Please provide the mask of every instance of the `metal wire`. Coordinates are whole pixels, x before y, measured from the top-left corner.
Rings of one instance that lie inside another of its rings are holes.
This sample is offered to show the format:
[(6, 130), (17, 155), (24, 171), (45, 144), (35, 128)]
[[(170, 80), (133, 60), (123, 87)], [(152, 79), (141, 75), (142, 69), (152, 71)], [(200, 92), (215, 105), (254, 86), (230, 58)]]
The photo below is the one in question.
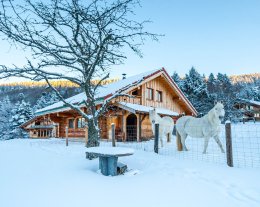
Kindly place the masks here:
[[(232, 148), (233, 152), (233, 159), (234, 167), (253, 168), (260, 168), (260, 123), (246, 122), (245, 124), (241, 123), (231, 124)], [(163, 147), (162, 147), (159, 139), (159, 154), (166, 156), (171, 156), (177, 159), (190, 160), (194, 160), (222, 165), (226, 165), (227, 162), (226, 153), (222, 153), (220, 149), (214, 139), (210, 138), (206, 154), (203, 154), (204, 142), (204, 138), (197, 138), (187, 137), (186, 141), (186, 145), (189, 151), (177, 151), (176, 136), (173, 136), (172, 140), (169, 142), (164, 141)], [(117, 142), (116, 145), (120, 147), (127, 147), (145, 151), (154, 152), (154, 137), (146, 141), (140, 141), (138, 142), (133, 139), (134, 141)], [(220, 140), (226, 152), (226, 145), (225, 126), (224, 123), (221, 127)], [(111, 142), (109, 140), (105, 141), (101, 141), (101, 146), (111, 146)]]

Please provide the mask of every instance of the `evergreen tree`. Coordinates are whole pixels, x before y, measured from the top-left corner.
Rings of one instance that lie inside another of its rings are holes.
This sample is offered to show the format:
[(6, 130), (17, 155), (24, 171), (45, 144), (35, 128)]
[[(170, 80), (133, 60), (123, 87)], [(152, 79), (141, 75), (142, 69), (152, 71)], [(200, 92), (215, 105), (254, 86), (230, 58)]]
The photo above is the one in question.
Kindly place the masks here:
[(176, 71), (175, 70), (172, 76), (171, 76), (174, 81), (178, 86), (182, 91), (183, 89), (183, 81), (180, 77)]
[(241, 89), (239, 93), (239, 98), (244, 99), (256, 101), (260, 101), (260, 86), (258, 86), (254, 84), (243, 84), (241, 87)]
[(12, 116), (10, 121), (11, 123), (11, 131), (10, 138), (27, 138), (28, 136), (27, 132), (20, 128), (20, 125), (32, 118), (33, 118), (33, 111), (29, 103), (28, 103), (23, 100), (20, 100), (22, 101), (16, 103), (11, 113), (12, 113)]
[(239, 88), (234, 86), (229, 78), (226, 74), (218, 73), (217, 76), (217, 84), (216, 88), (217, 100), (223, 101), (223, 102), (225, 109), (225, 117), (226, 121), (228, 119), (235, 120), (239, 117), (241, 116), (241, 111), (237, 109), (234, 107), (236, 102), (238, 101), (238, 97), (237, 95), (239, 91)]
[(215, 77), (213, 73), (210, 73), (207, 83), (207, 86), (209, 93), (213, 94), (214, 92), (215, 94), (217, 82)]
[(204, 77), (198, 73), (194, 67), (192, 67), (189, 72), (185, 77), (183, 85), (183, 91), (194, 106), (200, 114), (204, 114), (208, 112), (213, 106), (213, 101), (208, 94), (207, 85)]
[(42, 95), (37, 101), (34, 107), (33, 108), (34, 111), (36, 111), (59, 101), (59, 99), (55, 92), (51, 92), (47, 93), (48, 92), (43, 92)]
[(10, 121), (12, 115), (11, 112), (13, 106), (12, 105), (10, 101), (8, 96), (4, 98), (3, 101), (0, 102), (0, 139), (9, 139), (10, 137), (11, 122)]

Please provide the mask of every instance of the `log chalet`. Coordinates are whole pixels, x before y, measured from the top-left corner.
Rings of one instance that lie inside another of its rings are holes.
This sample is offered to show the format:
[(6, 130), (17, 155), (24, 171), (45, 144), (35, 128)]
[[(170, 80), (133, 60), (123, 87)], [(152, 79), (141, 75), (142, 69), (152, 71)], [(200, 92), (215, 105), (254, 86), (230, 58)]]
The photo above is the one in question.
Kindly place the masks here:
[[(172, 117), (176, 121), (182, 114), (196, 116), (197, 112), (193, 106), (174, 82), (165, 69), (160, 69), (147, 72), (123, 79), (118, 81), (101, 87), (96, 97), (96, 105), (97, 110), (107, 98), (118, 92), (132, 96), (121, 96), (111, 100), (109, 109), (99, 119), (99, 124), (101, 131), (101, 139), (111, 139), (112, 134), (111, 129), (111, 124), (115, 123), (115, 132), (117, 141), (140, 141), (149, 139), (153, 136), (151, 126), (149, 119), (149, 110), (156, 106), (159, 115)], [(61, 101), (51, 105), (37, 111), (34, 118), (24, 123), (21, 127), (28, 131), (31, 138), (44, 138), (53, 137), (62, 138), (66, 136), (66, 127), (67, 129), (67, 136), (71, 138), (85, 138), (87, 134), (84, 126), (86, 125), (85, 120), (76, 112), (67, 107)], [(82, 106), (82, 110), (87, 110), (82, 103), (86, 98), (84, 92), (66, 99), (71, 103)]]

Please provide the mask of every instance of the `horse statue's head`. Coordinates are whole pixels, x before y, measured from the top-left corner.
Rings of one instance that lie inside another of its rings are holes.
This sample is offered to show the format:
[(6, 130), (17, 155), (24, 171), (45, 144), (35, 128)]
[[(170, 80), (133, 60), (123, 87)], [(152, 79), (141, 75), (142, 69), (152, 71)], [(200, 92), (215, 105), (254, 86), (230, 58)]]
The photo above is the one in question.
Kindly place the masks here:
[(156, 120), (156, 114), (157, 116), (156, 108), (152, 108), (154, 109), (149, 110), (149, 118), (152, 124), (155, 124)]
[(213, 109), (210, 110), (209, 115), (211, 120), (215, 122), (222, 123), (220, 122), (224, 119), (225, 113), (224, 106), (222, 102), (217, 102), (213, 108)]

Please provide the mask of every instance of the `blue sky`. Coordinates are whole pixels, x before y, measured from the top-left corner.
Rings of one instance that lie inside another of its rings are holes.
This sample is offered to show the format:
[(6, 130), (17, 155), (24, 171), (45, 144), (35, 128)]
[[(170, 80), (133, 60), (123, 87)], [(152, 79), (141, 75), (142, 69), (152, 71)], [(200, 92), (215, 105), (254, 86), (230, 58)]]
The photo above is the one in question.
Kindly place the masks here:
[[(136, 17), (140, 20), (149, 19), (154, 22), (146, 27), (148, 31), (166, 35), (157, 42), (147, 41), (143, 48), (144, 57), (142, 59), (131, 53), (127, 53), (128, 58), (124, 65), (119, 66), (112, 68), (112, 76), (120, 76), (124, 71), (128, 75), (132, 75), (157, 68), (164, 67), (171, 73), (176, 70), (182, 77), (193, 66), (200, 72), (207, 75), (211, 72), (215, 73), (220, 72), (230, 74), (240, 74), (260, 72), (260, 0), (181, 0), (177, 1), (173, 0), (141, 0), (142, 8), (138, 8), (136, 12)], [(0, 53), (0, 63), (9, 65), (14, 64), (18, 65), (23, 63), (23, 53), (18, 51), (14, 47), (10, 50), (7, 43), (0, 41), (1, 48)]]

